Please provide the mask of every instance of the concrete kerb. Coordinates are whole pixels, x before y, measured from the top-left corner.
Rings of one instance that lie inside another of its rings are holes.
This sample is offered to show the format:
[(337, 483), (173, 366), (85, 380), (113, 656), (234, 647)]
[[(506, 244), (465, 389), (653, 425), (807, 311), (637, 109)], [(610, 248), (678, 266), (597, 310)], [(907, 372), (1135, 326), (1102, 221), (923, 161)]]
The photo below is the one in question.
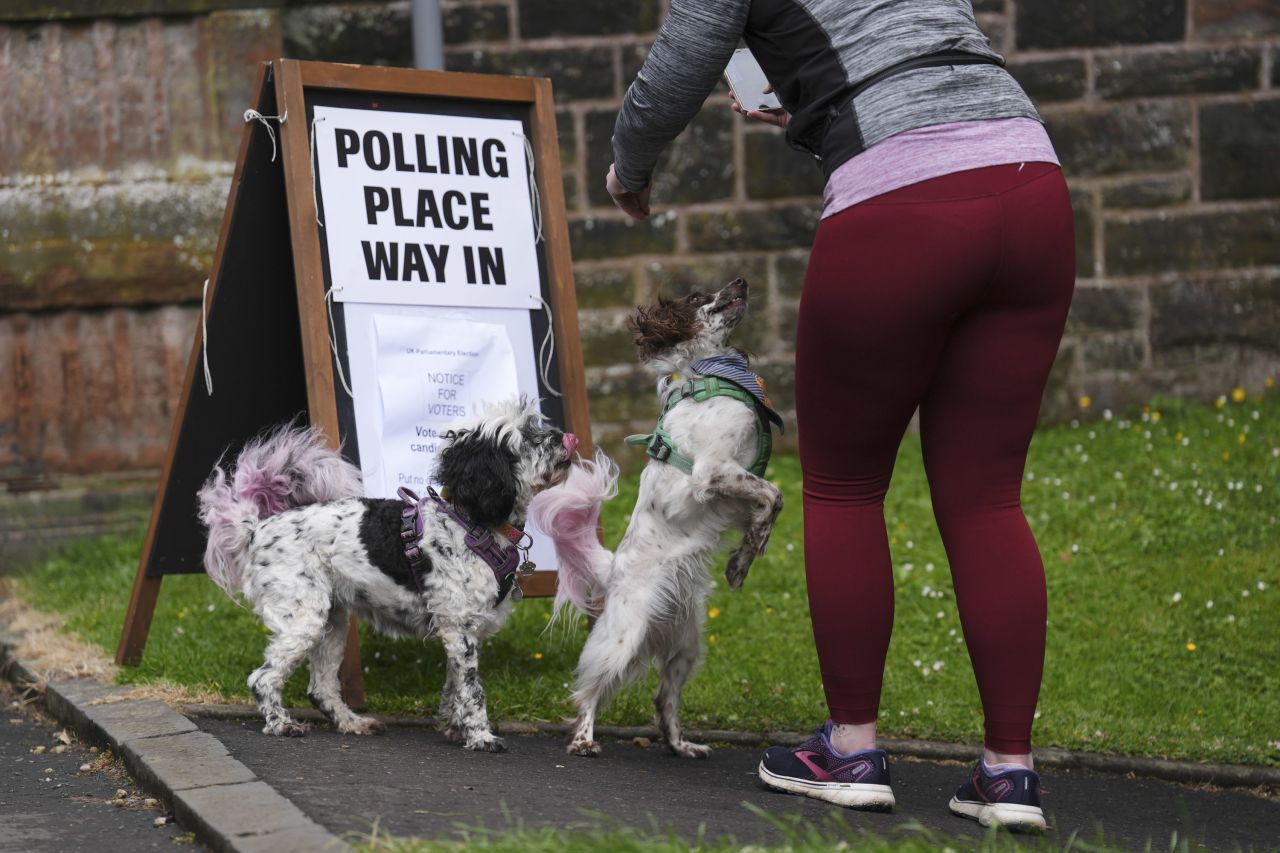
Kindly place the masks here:
[[(1081, 769), (1111, 774), (1132, 775), (1187, 784), (1208, 784), (1233, 788), (1280, 787), (1280, 768), (1199, 762), (1072, 751), (1048, 747), (1036, 748), (1036, 763), (1040, 768)], [(982, 751), (980, 746), (909, 739), (880, 738), (880, 745), (894, 755), (931, 760), (975, 761)], [(724, 743), (738, 746), (797, 745), (810, 737), (808, 733), (774, 731), (759, 733), (718, 730), (686, 730), (687, 737), (697, 742)], [(183, 708), (191, 716), (224, 719), (256, 719), (259, 713), (253, 706), (241, 704), (190, 704)], [(566, 735), (571, 724), (520, 721), (498, 721), (494, 727), (503, 734)], [(596, 725), (597, 736), (621, 740), (644, 738), (656, 741), (660, 736), (656, 728)], [(375, 714), (376, 718), (391, 726), (434, 727), (434, 718)], [(289, 712), (297, 718), (324, 723), (324, 717), (312, 709), (296, 709)]]
[[(299, 852), (350, 853), (351, 847), (317, 823), (232, 756), (218, 739), (201, 731), (188, 719), (158, 700), (119, 700), (128, 689), (100, 684), (90, 678), (43, 683), (43, 704), (52, 716), (74, 729), (84, 741), (109, 746), (122, 760), (137, 783), (168, 806), (182, 827), (194, 832), (198, 840), (219, 853)], [(41, 686), (43, 680), (30, 666), (13, 655), (13, 644), (0, 637), (0, 674), (16, 684)]]

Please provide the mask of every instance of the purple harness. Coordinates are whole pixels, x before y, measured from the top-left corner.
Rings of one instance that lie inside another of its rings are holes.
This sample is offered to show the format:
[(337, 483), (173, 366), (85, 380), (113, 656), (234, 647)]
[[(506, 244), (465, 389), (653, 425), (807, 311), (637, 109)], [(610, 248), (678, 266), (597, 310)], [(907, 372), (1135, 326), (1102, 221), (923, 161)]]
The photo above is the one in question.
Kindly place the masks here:
[(533, 542), (528, 534), (512, 525), (506, 525), (503, 535), (513, 547), (503, 547), (492, 529), (475, 525), (445, 500), (432, 487), (427, 487), (427, 495), (421, 498), (410, 489), (401, 486), (397, 493), (405, 505), (402, 510), (401, 537), (405, 555), (410, 567), (412, 576), (420, 594), (424, 592), (419, 570), (427, 558), (419, 544), (424, 530), (423, 508), (430, 503), (465, 530), (464, 540), (467, 547), (491, 568), (498, 583), (499, 592), (494, 604), (496, 608), (510, 592), (514, 601), (522, 600), (523, 592), (516, 582), (517, 574), (527, 576), (535, 570), (535, 564), (528, 560), (528, 550)]

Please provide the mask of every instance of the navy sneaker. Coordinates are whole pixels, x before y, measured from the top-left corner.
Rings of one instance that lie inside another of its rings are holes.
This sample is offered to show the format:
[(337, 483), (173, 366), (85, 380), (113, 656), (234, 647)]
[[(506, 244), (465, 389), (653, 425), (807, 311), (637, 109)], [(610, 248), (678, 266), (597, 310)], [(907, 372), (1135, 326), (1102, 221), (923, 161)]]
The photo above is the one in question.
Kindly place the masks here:
[(998, 825), (1016, 831), (1044, 831), (1046, 825), (1041, 806), (1041, 789), (1039, 776), (1033, 771), (1020, 767), (994, 772), (989, 769), (983, 758), (974, 767), (970, 780), (960, 787), (950, 801), (950, 812), (977, 821), (984, 826)]
[(808, 796), (843, 806), (866, 810), (889, 811), (895, 806), (886, 753), (879, 749), (866, 750), (849, 755), (839, 753), (830, 743), (832, 721), (828, 721), (814, 731), (814, 736), (796, 748), (770, 747), (764, 754), (758, 770), (759, 777), (765, 785), (781, 791)]

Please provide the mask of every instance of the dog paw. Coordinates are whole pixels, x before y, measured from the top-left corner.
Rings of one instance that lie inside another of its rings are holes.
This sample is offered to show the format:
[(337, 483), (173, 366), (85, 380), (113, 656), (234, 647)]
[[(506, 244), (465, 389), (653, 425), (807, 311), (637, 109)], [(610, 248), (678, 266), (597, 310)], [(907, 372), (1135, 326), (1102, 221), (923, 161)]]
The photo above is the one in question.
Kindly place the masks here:
[(749, 571), (754, 556), (744, 544), (732, 552), (728, 560), (725, 571), (725, 577), (731, 589), (737, 589), (741, 587)]
[(283, 719), (266, 725), (263, 729), (263, 734), (282, 737), (304, 737), (310, 730), (311, 726), (307, 723), (301, 722), (291, 719)]
[(353, 717), (350, 721), (338, 725), (338, 731), (344, 734), (361, 735), (376, 735), (384, 733), (386, 729), (385, 724), (371, 717)]
[(579, 740), (575, 740), (568, 744), (566, 750), (568, 754), (584, 757), (599, 757), (602, 747), (598, 741)]
[(507, 747), (504, 739), (493, 735), (488, 732), (483, 735), (473, 739), (469, 739), (462, 745), (468, 750), (497, 753), (507, 752)]
[(444, 737), (448, 741), (456, 743), (461, 743), (464, 739), (464, 735), (461, 729), (452, 725), (444, 725), (439, 730)]
[(710, 757), (712, 750), (709, 746), (686, 741), (680, 741), (670, 745), (672, 752), (679, 757), (683, 758), (706, 759)]
[(754, 556), (758, 558), (763, 556), (767, 551), (772, 531), (771, 527), (757, 533), (756, 537), (757, 543)]

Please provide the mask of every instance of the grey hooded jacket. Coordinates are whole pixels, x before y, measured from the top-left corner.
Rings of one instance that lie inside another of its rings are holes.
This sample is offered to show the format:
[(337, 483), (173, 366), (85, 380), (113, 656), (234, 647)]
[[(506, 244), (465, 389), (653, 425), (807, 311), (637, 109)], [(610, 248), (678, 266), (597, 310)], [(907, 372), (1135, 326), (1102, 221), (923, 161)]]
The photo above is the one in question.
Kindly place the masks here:
[[(949, 122), (1015, 117), (1041, 118), (1020, 86), (1002, 67), (1003, 62), (976, 24), (970, 0), (671, 0), (670, 9), (643, 67), (628, 90), (615, 125), (613, 141), (617, 177), (627, 189), (638, 190), (648, 185), (659, 153), (694, 117), (714, 88), (740, 39), (750, 47), (792, 118), (787, 133), (790, 143), (817, 156), (826, 175), (867, 147), (903, 131)], [(855, 87), (885, 69), (908, 60), (952, 50), (984, 57), (1000, 64), (958, 64), (912, 70), (878, 81), (849, 102)]]

